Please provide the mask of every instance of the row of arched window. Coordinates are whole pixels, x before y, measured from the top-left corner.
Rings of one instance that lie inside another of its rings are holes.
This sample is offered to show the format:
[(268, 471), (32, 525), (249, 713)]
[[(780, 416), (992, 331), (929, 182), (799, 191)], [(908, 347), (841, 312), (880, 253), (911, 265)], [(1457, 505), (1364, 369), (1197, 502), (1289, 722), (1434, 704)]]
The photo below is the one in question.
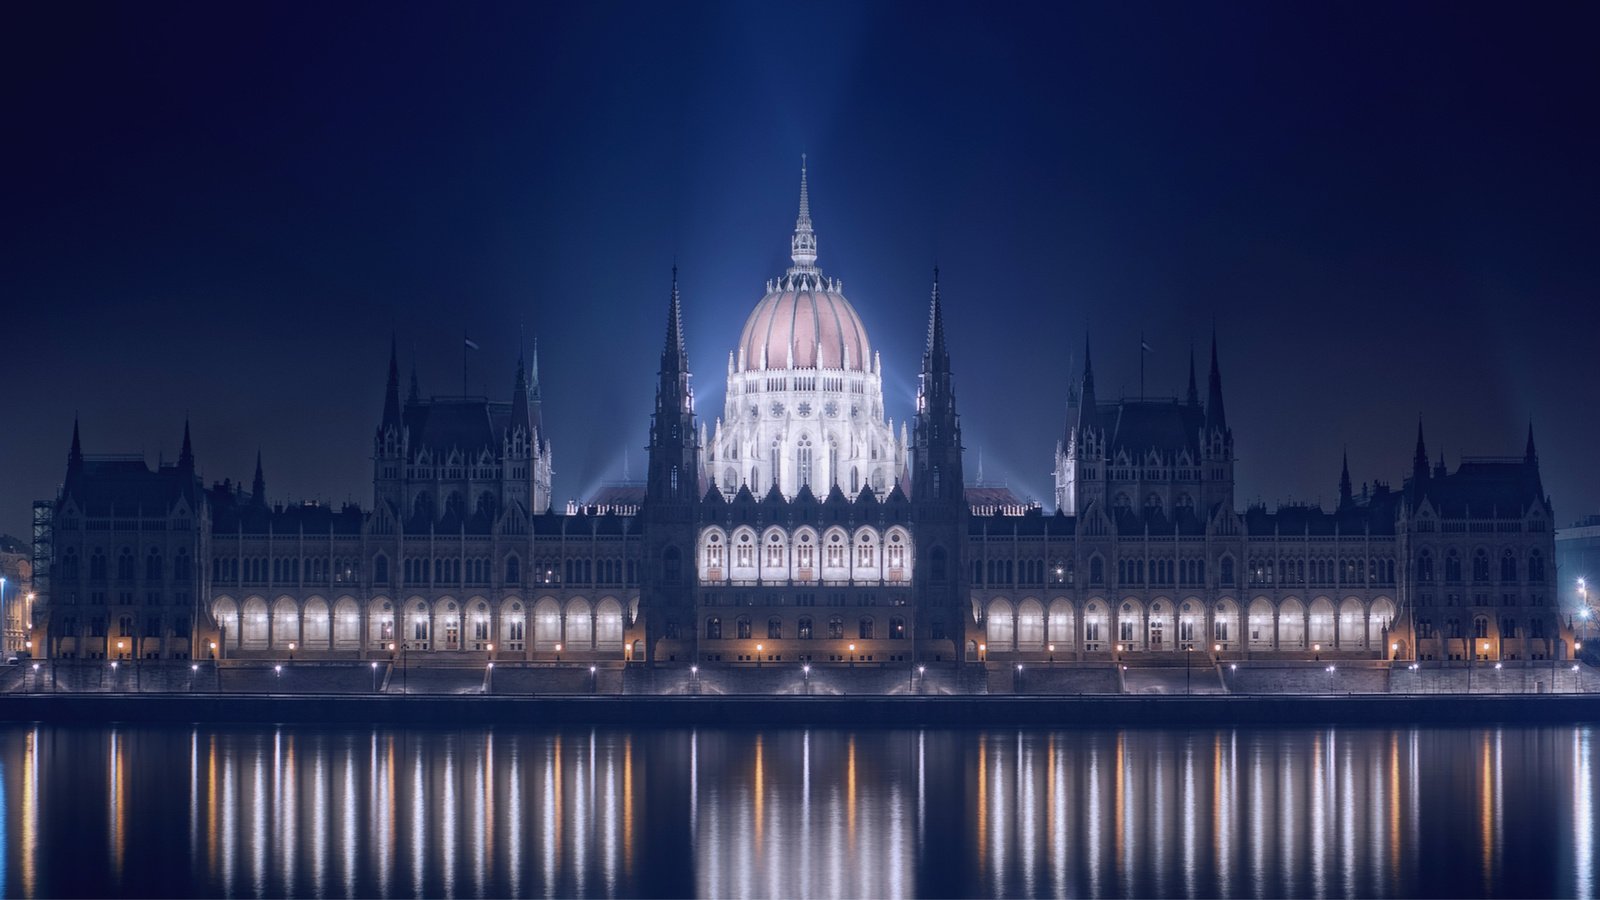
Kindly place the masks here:
[[(116, 557), (116, 581), (124, 583), (134, 583), (142, 568), (143, 580), (148, 583), (161, 582), (167, 575), (163, 554), (156, 548), (150, 548), (140, 567), (131, 548), (123, 546)], [(55, 563), (53, 576), (64, 581), (74, 581), (82, 577), (84, 567), (77, 548), (67, 547)], [(104, 582), (108, 580), (108, 558), (103, 548), (96, 547), (90, 550), (88, 564), (89, 581)], [(180, 549), (173, 557), (171, 576), (175, 579), (185, 579), (192, 575), (191, 561), (187, 551)]]
[(880, 534), (874, 527), (862, 526), (851, 533), (838, 526), (820, 532), (805, 526), (791, 533), (775, 526), (758, 535), (754, 528), (738, 528), (729, 533), (720, 528), (706, 528), (700, 535), (699, 572), (702, 583), (766, 580), (773, 581), (866, 580), (911, 581), (913, 556), (910, 533), (897, 525)]
[[(732, 624), (731, 632), (725, 635), (722, 617), (712, 616), (705, 619), (705, 637), (709, 640), (735, 639), (740, 640), (756, 639), (781, 640), (786, 638), (809, 640), (818, 637), (813, 616), (800, 616), (791, 628), (786, 627), (783, 619), (775, 615), (766, 620), (764, 635), (757, 635), (754, 621), (749, 616), (740, 616)], [(888, 619), (886, 631), (880, 632), (876, 618), (869, 616), (862, 616), (854, 621), (850, 630), (850, 639), (869, 640), (883, 639), (900, 640), (906, 637), (906, 623), (903, 617), (895, 616)], [(845, 640), (847, 632), (844, 616), (835, 615), (827, 618), (824, 638), (831, 640)]]
[(1395, 584), (1395, 560), (1384, 557), (1316, 557), (1312, 558), (1292, 557), (1261, 557), (1248, 560), (1248, 584), (1255, 586), (1288, 585), (1380, 585), (1391, 586)]
[[(1498, 562), (1499, 584), (1519, 583), (1519, 574), (1524, 568), (1513, 549), (1505, 548), (1500, 555)], [(1490, 583), (1493, 568), (1488, 548), (1479, 547), (1473, 552), (1470, 564), (1471, 581), (1479, 584)], [(1442, 567), (1443, 581), (1447, 583), (1464, 583), (1463, 558), (1458, 548), (1452, 547), (1444, 551)], [(1441, 572), (1432, 548), (1423, 548), (1417, 556), (1417, 579), (1419, 583), (1428, 584), (1434, 583)], [(1545, 581), (1545, 560), (1540, 550), (1534, 549), (1529, 552), (1525, 566), (1526, 580), (1530, 583), (1541, 583)]]

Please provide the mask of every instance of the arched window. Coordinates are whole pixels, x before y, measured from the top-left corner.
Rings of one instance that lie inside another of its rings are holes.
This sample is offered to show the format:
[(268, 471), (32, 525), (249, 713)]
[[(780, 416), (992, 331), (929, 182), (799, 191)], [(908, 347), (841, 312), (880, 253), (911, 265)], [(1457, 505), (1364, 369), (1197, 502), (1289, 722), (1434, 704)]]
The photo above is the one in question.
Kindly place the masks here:
[(859, 621), (859, 638), (863, 640), (874, 639), (874, 621), (872, 617), (868, 616), (863, 616)]
[(798, 620), (797, 635), (798, 639), (805, 640), (810, 640), (813, 636), (813, 621), (811, 617), (807, 616), (803, 616)]
[(1434, 562), (1431, 550), (1423, 549), (1418, 557), (1417, 572), (1418, 581), (1425, 584), (1434, 582), (1435, 576)]
[(1528, 564), (1528, 581), (1535, 583), (1542, 583), (1545, 579), (1545, 570), (1544, 561), (1541, 551), (1536, 549), (1531, 552)]
[(159, 551), (152, 548), (147, 556), (146, 565), (146, 580), (151, 582), (160, 581), (163, 575), (163, 570), (162, 559)]
[(828, 638), (834, 640), (842, 639), (844, 631), (843, 626), (843, 620), (841, 616), (835, 615), (830, 617), (828, 624)]
[(712, 640), (721, 639), (722, 635), (721, 620), (717, 617), (711, 617), (706, 620), (706, 638)]
[(508, 556), (505, 561), (505, 575), (504, 580), (507, 585), (514, 585), (520, 583), (520, 563), (518, 557), (514, 556)]
[(749, 616), (741, 616), (736, 620), (737, 636), (738, 639), (750, 639), (752, 636), (752, 625)]
[(770, 618), (767, 624), (767, 638), (775, 640), (781, 639), (781, 619), (775, 616)]
[(1463, 577), (1461, 561), (1457, 549), (1452, 548), (1447, 552), (1445, 568), (1445, 582), (1450, 583), (1460, 583)]
[(797, 467), (798, 481), (797, 486), (810, 485), (812, 476), (812, 444), (809, 436), (802, 436), (799, 440), (797, 447)]
[(1501, 561), (1501, 567), (1500, 580), (1505, 583), (1514, 583), (1517, 579), (1517, 564), (1515, 554), (1511, 549), (1507, 548), (1504, 552)]
[(1220, 570), (1220, 581), (1223, 586), (1233, 586), (1235, 582), (1234, 563), (1234, 559), (1230, 556), (1225, 556), (1221, 559)]
[(1486, 549), (1480, 548), (1475, 551), (1472, 564), (1473, 580), (1476, 584), (1489, 582), (1490, 572), (1489, 558)]
[(900, 640), (905, 638), (905, 622), (904, 618), (898, 617), (892, 617), (889, 624), (889, 638), (895, 640)]
[(118, 558), (117, 577), (119, 581), (132, 581), (135, 576), (135, 563), (131, 549), (125, 547), (121, 551)]
[(387, 556), (380, 554), (374, 558), (373, 568), (374, 576), (374, 582), (378, 584), (385, 584), (389, 581), (388, 564)]
[(1101, 586), (1104, 582), (1104, 566), (1103, 559), (1097, 555), (1090, 558), (1090, 584), (1094, 586)]
[(104, 581), (107, 577), (107, 561), (102, 549), (97, 547), (91, 551), (89, 568), (91, 581)]

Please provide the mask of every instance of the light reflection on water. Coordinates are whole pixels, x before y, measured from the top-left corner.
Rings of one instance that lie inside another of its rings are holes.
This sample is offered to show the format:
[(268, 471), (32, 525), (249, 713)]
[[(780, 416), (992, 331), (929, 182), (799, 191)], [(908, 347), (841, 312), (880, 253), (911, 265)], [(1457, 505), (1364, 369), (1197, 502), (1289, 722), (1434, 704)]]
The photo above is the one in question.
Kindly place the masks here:
[(1593, 895), (1595, 842), (1591, 729), (1577, 728), (1237, 731), (732, 731), (193, 729), (35, 727), (0, 730), (0, 893), (7, 895), (755, 896), (1062, 895), (1181, 896)]

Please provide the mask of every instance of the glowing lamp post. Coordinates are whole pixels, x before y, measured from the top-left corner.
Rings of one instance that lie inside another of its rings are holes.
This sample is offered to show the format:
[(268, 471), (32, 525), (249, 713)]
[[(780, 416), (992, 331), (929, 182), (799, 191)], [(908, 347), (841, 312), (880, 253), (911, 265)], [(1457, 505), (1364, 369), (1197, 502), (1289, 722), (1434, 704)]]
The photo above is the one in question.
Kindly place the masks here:
[(760, 643), (756, 643), (756, 663), (758, 668), (760, 667), (762, 660), (762, 654), (764, 650), (764, 645)]
[(849, 659), (850, 666), (853, 668), (854, 660), (854, 656), (856, 649), (856, 645), (852, 643), (847, 646), (850, 654)]

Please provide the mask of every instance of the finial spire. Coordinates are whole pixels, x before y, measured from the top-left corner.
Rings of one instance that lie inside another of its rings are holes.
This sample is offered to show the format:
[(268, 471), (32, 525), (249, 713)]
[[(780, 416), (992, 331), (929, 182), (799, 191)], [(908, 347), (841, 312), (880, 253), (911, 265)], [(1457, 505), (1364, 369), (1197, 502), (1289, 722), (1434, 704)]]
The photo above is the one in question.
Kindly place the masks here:
[(674, 264), (672, 270), (672, 282), (665, 342), (662, 359), (662, 371), (687, 371), (681, 314), (681, 303), (678, 284), (678, 266)]
[(948, 367), (948, 356), (939, 287), (939, 271), (936, 264), (933, 273), (927, 342), (925, 353), (925, 371), (931, 366), (942, 370)]
[(69, 473), (81, 468), (83, 461), (79, 429), (79, 420), (75, 414), (68, 464)]
[(791, 257), (793, 264), (789, 274), (818, 274), (815, 264), (817, 257), (817, 244), (810, 215), (806, 160), (805, 154), (802, 154), (802, 174), (799, 209), (794, 232), (791, 243)]
[(190, 422), (186, 414), (182, 443), (178, 463), (180, 468), (190, 470), (194, 469), (194, 460), (190, 432)]

